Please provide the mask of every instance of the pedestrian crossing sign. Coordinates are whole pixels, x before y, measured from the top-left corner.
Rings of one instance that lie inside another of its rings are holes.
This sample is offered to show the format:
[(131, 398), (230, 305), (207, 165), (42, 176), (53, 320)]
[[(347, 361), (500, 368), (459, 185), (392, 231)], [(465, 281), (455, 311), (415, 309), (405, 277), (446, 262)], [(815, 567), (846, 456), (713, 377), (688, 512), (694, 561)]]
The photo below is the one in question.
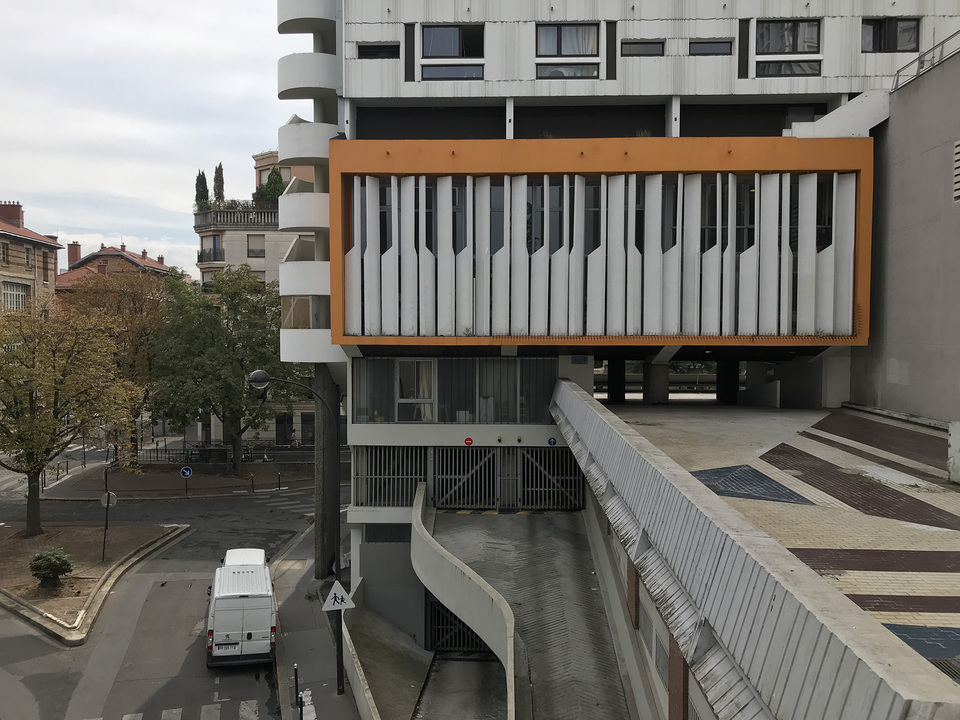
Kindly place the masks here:
[(325, 612), (351, 609), (355, 607), (355, 603), (350, 596), (345, 590), (339, 581), (335, 581), (333, 586), (324, 603), (321, 609)]

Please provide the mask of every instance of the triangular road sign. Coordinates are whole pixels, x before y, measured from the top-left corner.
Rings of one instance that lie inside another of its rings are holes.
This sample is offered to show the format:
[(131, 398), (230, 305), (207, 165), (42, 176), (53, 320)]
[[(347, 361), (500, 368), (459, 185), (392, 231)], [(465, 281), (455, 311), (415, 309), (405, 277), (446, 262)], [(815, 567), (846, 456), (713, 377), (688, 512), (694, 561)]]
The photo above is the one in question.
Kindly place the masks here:
[(321, 609), (326, 612), (330, 611), (351, 609), (355, 607), (355, 603), (350, 596), (345, 590), (338, 580), (335, 582)]

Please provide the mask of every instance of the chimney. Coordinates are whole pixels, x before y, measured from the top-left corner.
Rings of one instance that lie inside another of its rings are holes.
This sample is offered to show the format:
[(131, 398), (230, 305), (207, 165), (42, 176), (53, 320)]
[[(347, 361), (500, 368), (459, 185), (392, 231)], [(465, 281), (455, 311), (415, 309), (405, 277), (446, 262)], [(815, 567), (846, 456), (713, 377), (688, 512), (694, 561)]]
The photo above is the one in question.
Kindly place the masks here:
[(71, 267), (81, 259), (81, 247), (79, 242), (73, 241), (68, 246), (68, 267)]
[(104, 243), (101, 243), (101, 247), (100, 250), (105, 250), (106, 247)]
[(157, 259), (157, 262), (162, 265), (164, 264), (164, 257), (163, 255), (159, 255)]
[(147, 258), (148, 260), (148, 254), (146, 249), (142, 250), (142, 259), (146, 260)]
[(23, 227), (23, 213), (21, 204), (18, 202), (9, 202), (5, 201), (0, 203), (0, 217), (16, 227)]
[(125, 244), (121, 242), (120, 248), (120, 252), (123, 253), (127, 252), (126, 251), (126, 247)]
[(97, 269), (100, 274), (105, 275), (107, 274), (107, 269), (108, 265), (106, 260), (105, 260), (98, 264)]

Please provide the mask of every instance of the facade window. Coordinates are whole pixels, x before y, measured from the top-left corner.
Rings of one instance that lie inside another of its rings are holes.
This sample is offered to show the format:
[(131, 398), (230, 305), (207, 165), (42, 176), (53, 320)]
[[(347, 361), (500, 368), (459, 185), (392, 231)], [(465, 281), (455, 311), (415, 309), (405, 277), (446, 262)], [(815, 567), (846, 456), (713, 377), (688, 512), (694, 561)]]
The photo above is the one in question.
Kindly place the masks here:
[[(421, 65), (421, 76), (423, 80), (448, 80), (483, 79), (483, 64), (468, 60), (482, 60), (484, 56), (484, 25), (444, 25), (442, 26), (423, 26), (422, 31), (422, 56), (425, 62)], [(430, 62), (433, 60), (465, 60), (469, 62)]]
[(917, 52), (919, 48), (919, 18), (876, 18), (862, 20), (861, 47), (863, 53)]
[(42, 251), (42, 278), (44, 283), (49, 283), (49, 253), (46, 251)]
[(247, 235), (247, 258), (265, 258), (265, 235)]
[(221, 239), (219, 234), (214, 234), (201, 237), (201, 249), (198, 254), (198, 262), (220, 262), (224, 261), (224, 257), (221, 245)]
[[(599, 26), (595, 24), (572, 24), (554, 25), (537, 25), (537, 57), (542, 59), (551, 58), (599, 58)], [(537, 64), (537, 79), (568, 78), (599, 78), (599, 62), (579, 62), (575, 63)]]
[(819, 76), (821, 72), (821, 60), (789, 57), (801, 55), (815, 55), (820, 53), (820, 20), (776, 20), (776, 21), (757, 21), (756, 50), (758, 56), (764, 56), (763, 60), (756, 63), (756, 77), (765, 77)]
[(621, 55), (626, 57), (633, 56), (664, 56), (664, 40), (624, 40), (621, 44)]
[(3, 310), (20, 310), (25, 308), (29, 297), (30, 287), (26, 284), (10, 282), (2, 282), (2, 296)]
[(34, 249), (25, 245), (25, 268), (32, 268), (34, 264), (33, 257)]
[(398, 390), (397, 405), (397, 422), (434, 422), (434, 362), (430, 360), (400, 360), (397, 364), (398, 373), (396, 386)]
[(756, 240), (755, 224), (756, 200), (755, 186), (756, 182), (756, 177), (752, 174), (744, 176), (737, 176), (736, 181), (735, 213), (736, 225), (736, 252), (741, 253), (754, 245)]
[(732, 55), (732, 40), (690, 40), (688, 53), (692, 56), (731, 55)]
[(0, 243), (0, 263), (5, 264), (3, 265), (9, 264), (9, 243)]
[(373, 44), (365, 43), (357, 45), (357, 55), (358, 59), (399, 59), (400, 55), (400, 47), (399, 43), (383, 44)]
[(281, 328), (286, 329), (330, 329), (330, 297), (325, 296), (281, 296)]

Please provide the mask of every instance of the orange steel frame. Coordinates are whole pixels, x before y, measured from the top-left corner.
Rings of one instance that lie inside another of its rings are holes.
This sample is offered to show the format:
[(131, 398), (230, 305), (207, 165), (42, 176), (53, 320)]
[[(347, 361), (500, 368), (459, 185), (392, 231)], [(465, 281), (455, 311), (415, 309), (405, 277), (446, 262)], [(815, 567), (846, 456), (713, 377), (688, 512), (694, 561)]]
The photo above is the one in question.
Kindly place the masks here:
[[(485, 346), (504, 345), (584, 347), (683, 345), (716, 346), (804, 346), (867, 345), (869, 326), (869, 304), (873, 190), (873, 139), (865, 138), (805, 139), (787, 137), (548, 139), (514, 140), (330, 140), (330, 230), (332, 343), (344, 345), (374, 346), (378, 345)], [(600, 174), (709, 173), (834, 172), (857, 174), (856, 221), (854, 260), (854, 334), (847, 336), (767, 336), (639, 335), (605, 336), (359, 336), (344, 334), (344, 257), (351, 232), (352, 177), (358, 175), (390, 176), (395, 175), (461, 176), (563, 174), (596, 175)]]

